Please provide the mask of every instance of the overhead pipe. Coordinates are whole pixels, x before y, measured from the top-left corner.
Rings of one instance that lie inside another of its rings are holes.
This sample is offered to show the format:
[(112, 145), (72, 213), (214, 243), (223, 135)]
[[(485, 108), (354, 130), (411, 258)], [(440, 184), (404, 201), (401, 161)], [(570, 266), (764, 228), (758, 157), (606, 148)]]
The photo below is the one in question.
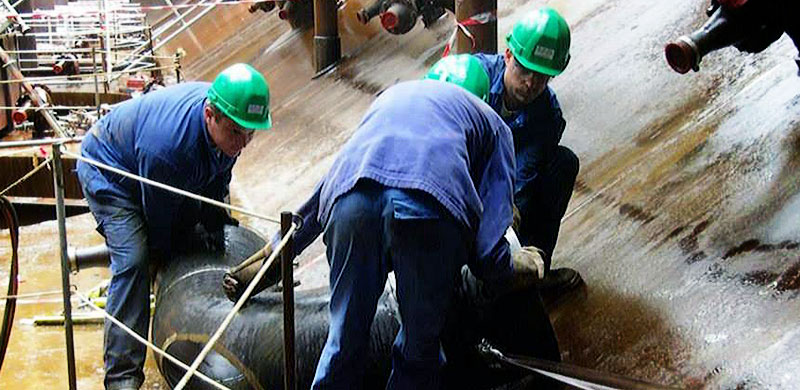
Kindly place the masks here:
[[(472, 34), (472, 40), (461, 31), (458, 32), (455, 47), (455, 53), (489, 53), (493, 54), (497, 52), (497, 20), (495, 18), (482, 24), (478, 24), (463, 26)], [(497, 6), (497, 0), (462, 0), (455, 3), (455, 16), (457, 21), (462, 22), (480, 14), (489, 13), (496, 14)]]
[(375, 17), (379, 16), (384, 29), (393, 34), (404, 34), (411, 30), (416, 24), (417, 20), (421, 18), (426, 28), (441, 17), (447, 9), (454, 11), (454, 0), (375, 0), (374, 2), (358, 11), (357, 18), (362, 24), (366, 24)]
[(800, 51), (800, 34), (797, 33), (796, 20), (800, 7), (795, 0), (781, 2), (769, 0), (712, 0), (711, 5), (706, 12), (710, 18), (701, 28), (688, 35), (682, 36), (665, 46), (666, 59), (671, 68), (679, 73), (684, 74), (691, 70), (698, 71), (700, 63), (706, 54), (731, 45), (744, 52), (757, 53), (765, 49), (785, 32), (789, 34)]
[(337, 64), (341, 58), (341, 43), (338, 31), (338, 9), (336, 0), (314, 0), (314, 52), (315, 70), (319, 73)]
[[(27, 80), (11, 58), (5, 51), (4, 49), (0, 48), (0, 59), (13, 78), (21, 81), (21, 86), (28, 94), (36, 106), (44, 108), (47, 102), (43, 102), (35, 91), (32, 85)], [(63, 137), (66, 138), (74, 136), (74, 134), (68, 133), (58, 122), (55, 116), (52, 112), (45, 108), (42, 110), (42, 114), (46, 121), (59, 137)]]

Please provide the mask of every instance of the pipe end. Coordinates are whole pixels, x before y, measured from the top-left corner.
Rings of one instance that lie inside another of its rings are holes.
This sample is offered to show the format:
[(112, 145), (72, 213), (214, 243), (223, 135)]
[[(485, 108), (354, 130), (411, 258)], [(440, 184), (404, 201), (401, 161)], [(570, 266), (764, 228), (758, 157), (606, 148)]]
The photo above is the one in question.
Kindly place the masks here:
[(27, 113), (23, 110), (15, 110), (12, 114), (12, 119), (15, 125), (19, 125), (26, 121), (27, 119)]
[(279, 19), (284, 20), (285, 20), (289, 19), (290, 15), (290, 14), (287, 10), (283, 9), (281, 9), (278, 13), (278, 15)]
[(63, 66), (62, 66), (58, 64), (54, 64), (53, 67), (53, 72), (56, 74), (62, 74), (62, 73), (64, 70)]
[(690, 70), (698, 68), (699, 59), (691, 46), (683, 40), (679, 40), (675, 42), (668, 43), (665, 47), (665, 55), (668, 63), (673, 70), (681, 74), (685, 74)]
[(398, 23), (398, 19), (399, 19), (397, 14), (391, 11), (387, 11), (380, 15), (381, 23), (384, 29), (391, 31), (396, 27)]

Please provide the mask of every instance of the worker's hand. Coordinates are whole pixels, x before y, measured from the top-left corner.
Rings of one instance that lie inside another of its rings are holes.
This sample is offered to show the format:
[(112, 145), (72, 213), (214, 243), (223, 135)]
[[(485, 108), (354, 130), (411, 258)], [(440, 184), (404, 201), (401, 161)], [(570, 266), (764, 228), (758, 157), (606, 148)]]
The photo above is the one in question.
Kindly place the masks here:
[(239, 226), (239, 222), (229, 214), (228, 210), (223, 208), (206, 204), (203, 204), (200, 216), (200, 222), (207, 231), (212, 232), (222, 231), (225, 225)]
[[(256, 275), (263, 264), (271, 255), (273, 250), (271, 244), (264, 250), (264, 260), (257, 261), (250, 265), (236, 272), (227, 271), (223, 277), (222, 284), (224, 293), (231, 301), (236, 302), (240, 298), (244, 291)], [(251, 295), (252, 296), (277, 283), (280, 279), (280, 262), (277, 258), (269, 268), (264, 276), (259, 282)]]
[(544, 252), (537, 248), (532, 246), (524, 247), (517, 251), (512, 251), (512, 258), (514, 269), (511, 288), (516, 291), (526, 289), (532, 287), (540, 280), (544, 279), (545, 268), (544, 257), (543, 259)]

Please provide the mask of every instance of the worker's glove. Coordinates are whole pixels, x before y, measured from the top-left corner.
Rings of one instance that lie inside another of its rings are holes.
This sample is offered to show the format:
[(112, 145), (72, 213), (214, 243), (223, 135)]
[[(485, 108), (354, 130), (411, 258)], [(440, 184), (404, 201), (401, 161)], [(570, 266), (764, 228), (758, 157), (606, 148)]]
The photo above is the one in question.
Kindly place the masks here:
[[(264, 252), (265, 252), (264, 260), (258, 261), (236, 272), (229, 271), (224, 274), (222, 282), (222, 286), (225, 294), (231, 301), (236, 302), (240, 298), (244, 291), (256, 275), (263, 264), (272, 254), (272, 246), (268, 245)], [(264, 276), (256, 286), (250, 297), (254, 296), (265, 289), (277, 283), (280, 279), (280, 260), (276, 259), (269, 268)]]
[(511, 229), (512, 227), (515, 231), (520, 229), (521, 222), (522, 220), (520, 212), (516, 205), (512, 205), (512, 224)]
[(527, 289), (533, 287), (536, 283), (544, 278), (545, 269), (544, 256), (544, 252), (536, 247), (530, 246), (522, 247), (518, 250), (511, 253), (514, 268), (511, 289), (517, 291)]
[(225, 225), (239, 226), (239, 222), (229, 214), (228, 210), (220, 207), (207, 204), (203, 204), (200, 215), (200, 222), (207, 231), (212, 232), (222, 231)]

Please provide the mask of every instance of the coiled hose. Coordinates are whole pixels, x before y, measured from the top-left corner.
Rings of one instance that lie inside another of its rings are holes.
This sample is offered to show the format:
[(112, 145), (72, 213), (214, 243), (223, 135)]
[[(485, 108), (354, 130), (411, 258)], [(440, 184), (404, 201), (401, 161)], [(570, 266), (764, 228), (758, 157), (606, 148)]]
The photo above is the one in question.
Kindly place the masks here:
[(2, 370), (2, 366), (9, 341), (12, 328), (16, 305), (16, 298), (14, 297), (18, 292), (18, 255), (19, 233), (19, 224), (16, 212), (12, 204), (7, 198), (0, 196), (0, 212), (9, 230), (12, 251), (7, 294), (10, 298), (7, 298), (3, 315), (2, 327), (0, 329), (0, 370)]

